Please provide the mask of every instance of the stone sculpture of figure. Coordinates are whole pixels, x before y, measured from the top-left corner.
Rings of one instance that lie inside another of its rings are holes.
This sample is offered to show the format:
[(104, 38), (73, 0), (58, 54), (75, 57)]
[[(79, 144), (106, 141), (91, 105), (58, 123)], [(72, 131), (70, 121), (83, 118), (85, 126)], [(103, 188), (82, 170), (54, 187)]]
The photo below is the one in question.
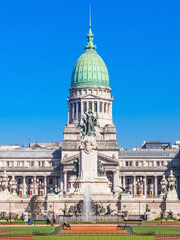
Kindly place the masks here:
[(167, 215), (168, 219), (172, 220), (173, 216), (173, 212), (170, 210), (168, 213), (168, 217)]
[(83, 210), (83, 200), (80, 200), (78, 204), (77, 205), (77, 212), (80, 214), (82, 214)]
[(96, 204), (95, 211), (96, 216), (97, 215), (105, 213), (106, 209), (102, 206), (104, 205)]
[(167, 180), (165, 179), (165, 175), (163, 175), (163, 177), (160, 183), (161, 185), (161, 195), (165, 195), (167, 192)]
[(105, 169), (102, 165), (101, 161), (99, 159), (97, 163), (97, 169), (98, 167), (97, 171), (98, 169), (98, 175), (100, 176), (104, 176), (105, 174)]
[[(80, 131), (81, 131), (83, 136), (95, 136), (95, 128), (94, 128), (97, 124), (97, 120), (98, 118), (93, 116), (92, 110), (90, 108), (87, 114), (86, 112), (84, 117), (83, 115), (82, 117), (83, 123), (80, 127)], [(86, 115), (86, 119), (85, 117)]]
[(1, 179), (2, 189), (3, 191), (7, 189), (8, 189), (8, 183), (9, 181), (7, 173), (6, 175), (6, 170), (4, 170), (4, 172), (2, 176), (1, 177), (2, 181)]
[(175, 183), (176, 179), (174, 175), (173, 176), (173, 172), (174, 171), (170, 170), (170, 175), (168, 177), (168, 190), (171, 191), (175, 190), (175, 186), (176, 188)]
[(70, 207), (68, 211), (70, 213), (74, 213), (75, 211), (75, 207), (74, 206), (70, 206)]
[(146, 212), (150, 212), (150, 209), (147, 203), (146, 205), (145, 212), (148, 213)]
[(62, 208), (64, 209), (60, 208), (62, 211), (64, 216), (66, 216), (68, 213), (67, 205), (65, 204), (64, 203), (64, 208)]
[(107, 210), (106, 215), (109, 215), (113, 212), (117, 210), (112, 210), (111, 208), (111, 204), (108, 204), (107, 206)]
[(79, 167), (78, 160), (74, 160), (73, 163), (74, 168), (72, 170), (75, 176), (78, 178)]

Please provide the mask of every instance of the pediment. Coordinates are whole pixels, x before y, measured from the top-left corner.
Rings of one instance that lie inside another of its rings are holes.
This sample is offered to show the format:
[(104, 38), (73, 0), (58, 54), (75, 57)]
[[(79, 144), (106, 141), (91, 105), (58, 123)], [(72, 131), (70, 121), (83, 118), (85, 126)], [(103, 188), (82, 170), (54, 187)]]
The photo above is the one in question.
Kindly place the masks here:
[(92, 94), (89, 94), (85, 96), (84, 99), (88, 99), (86, 98), (90, 99), (89, 98), (95, 99), (93, 98), (97, 98), (97, 96)]
[(65, 164), (63, 165), (68, 164), (73, 164), (73, 161), (78, 159), (79, 161), (80, 155), (81, 154), (77, 154), (73, 155), (69, 157), (65, 155), (63, 159), (61, 160), (61, 164)]
[(101, 153), (98, 153), (98, 159), (102, 161), (102, 163), (106, 164), (117, 165), (115, 166), (119, 165), (119, 164), (118, 160), (114, 157), (111, 157)]
[[(103, 164), (108, 164), (116, 166), (120, 164), (119, 163), (118, 160), (113, 157), (108, 156), (104, 154), (98, 152), (97, 157), (98, 155), (98, 159), (102, 161)], [(61, 160), (61, 164), (66, 165), (73, 164), (74, 160), (79, 160), (80, 158), (80, 154), (79, 153), (72, 156), (69, 157), (65, 155), (63, 159)]]

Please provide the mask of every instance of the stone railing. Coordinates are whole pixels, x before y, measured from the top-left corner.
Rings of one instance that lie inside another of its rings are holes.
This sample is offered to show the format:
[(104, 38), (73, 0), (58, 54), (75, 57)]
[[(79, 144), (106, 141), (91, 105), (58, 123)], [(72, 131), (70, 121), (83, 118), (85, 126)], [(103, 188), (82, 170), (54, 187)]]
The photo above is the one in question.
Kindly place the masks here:
[(153, 157), (162, 157), (160, 156), (167, 157), (180, 157), (180, 151), (172, 150), (141, 150), (137, 151), (127, 150), (120, 150), (119, 152), (119, 156), (122, 157), (127, 157), (125, 156), (130, 157), (130, 156), (133, 157), (140, 156), (144, 157), (148, 156), (147, 157), (155, 156)]

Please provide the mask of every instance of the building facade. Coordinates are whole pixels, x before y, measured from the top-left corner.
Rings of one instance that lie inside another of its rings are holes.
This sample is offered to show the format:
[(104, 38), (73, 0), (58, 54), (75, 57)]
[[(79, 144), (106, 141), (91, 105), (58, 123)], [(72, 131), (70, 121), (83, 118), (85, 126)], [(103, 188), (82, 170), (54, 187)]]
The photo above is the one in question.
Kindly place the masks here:
[[(180, 195), (180, 151), (162, 147), (152, 148), (147, 143), (141, 149), (131, 150), (120, 150), (117, 143), (116, 136), (116, 128), (113, 123), (112, 110), (113, 99), (111, 93), (108, 70), (103, 60), (96, 52), (96, 47), (93, 42), (94, 36), (89, 25), (89, 32), (87, 35), (87, 44), (84, 52), (77, 61), (72, 72), (71, 85), (69, 91), (70, 95), (67, 100), (68, 102), (68, 123), (65, 127), (63, 141), (58, 143), (29, 143), (29, 147), (25, 148), (18, 146), (0, 146), (0, 180), (1, 184), (0, 195), (0, 208), (7, 213), (12, 212), (22, 214), (28, 207), (36, 217), (45, 216), (50, 212), (55, 211), (57, 215), (65, 216), (71, 213), (72, 206), (79, 203), (83, 198), (87, 186), (91, 186), (91, 199), (98, 204), (102, 205), (103, 212), (95, 213), (101, 215), (116, 215), (121, 216), (126, 212), (128, 216), (145, 215), (147, 206), (150, 210), (148, 217), (151, 219), (159, 217), (162, 212), (166, 215), (170, 210), (178, 218), (180, 215), (180, 203), (179, 199)], [(113, 209), (112, 213), (108, 211), (109, 203)]]

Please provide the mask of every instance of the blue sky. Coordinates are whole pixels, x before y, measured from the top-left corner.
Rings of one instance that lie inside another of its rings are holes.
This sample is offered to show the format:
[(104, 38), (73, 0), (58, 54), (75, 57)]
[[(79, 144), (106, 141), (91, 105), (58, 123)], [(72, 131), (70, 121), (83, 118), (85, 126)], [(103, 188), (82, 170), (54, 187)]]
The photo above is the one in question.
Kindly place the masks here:
[(111, 88), (114, 99), (113, 109), (114, 123), (116, 125), (118, 134), (117, 138), (119, 147), (130, 148), (139, 146), (143, 140), (150, 141), (150, 140), (171, 141), (180, 140), (180, 17), (180, 2), (172, 0), (132, 1), (100, 1), (61, 1), (55, 0), (49, 1), (45, 0), (33, 1), (8, 0), (0, 2), (0, 140), (0, 144), (22, 144), (27, 145), (29, 138), (33, 142), (63, 141), (63, 128), (67, 122), (67, 98), (69, 91), (72, 69), (77, 59), (83, 52), (83, 48), (86, 43), (86, 35), (88, 31), (88, 10), (90, 3), (92, 7), (92, 29), (95, 36), (94, 42), (97, 46), (97, 51), (105, 62), (109, 71)]

